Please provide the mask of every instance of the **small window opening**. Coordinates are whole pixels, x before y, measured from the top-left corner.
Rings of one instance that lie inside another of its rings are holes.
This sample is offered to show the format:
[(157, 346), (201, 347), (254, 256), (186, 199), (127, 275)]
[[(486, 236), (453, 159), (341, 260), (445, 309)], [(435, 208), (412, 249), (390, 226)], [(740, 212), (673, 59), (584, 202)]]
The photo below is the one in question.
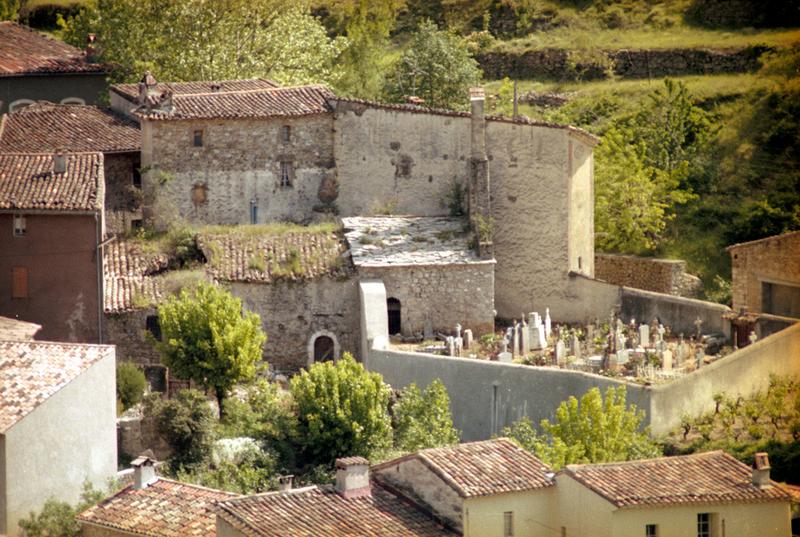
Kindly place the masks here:
[(287, 125), (283, 125), (281, 129), (281, 138), (283, 143), (289, 143), (291, 140), (291, 126)]
[(658, 525), (652, 524), (647, 524), (645, 528), (645, 537), (658, 537), (657, 526)]
[(504, 512), (504, 528), (503, 537), (513, 537), (514, 533), (513, 528), (513, 512)]
[(28, 269), (25, 267), (13, 267), (12, 272), (12, 298), (17, 299), (28, 298)]
[(193, 133), (193, 146), (196, 147), (201, 147), (204, 145), (203, 136), (203, 131), (201, 130), (195, 130)]
[(146, 329), (157, 341), (161, 341), (162, 335), (159, 319), (157, 315), (148, 315), (146, 318)]
[(258, 204), (256, 200), (251, 200), (250, 205), (250, 216), (251, 224), (257, 224), (258, 222)]
[(711, 518), (709, 513), (699, 513), (697, 516), (697, 537), (712, 537), (711, 530)]
[(142, 229), (143, 225), (143, 220), (141, 219), (132, 219), (131, 222), (131, 229), (135, 231), (138, 230)]
[(25, 236), (27, 231), (26, 226), (26, 217), (23, 215), (14, 215), (13, 220), (13, 230), (14, 236)]
[(142, 188), (142, 183), (141, 170), (137, 164), (133, 164), (132, 169), (132, 185), (137, 188)]
[(292, 180), (293, 164), (290, 162), (280, 162), (280, 181), (281, 187), (292, 187)]
[(401, 301), (395, 298), (388, 298), (387, 301), (388, 325), (390, 335), (393, 335), (401, 333), (402, 326), (401, 325)]

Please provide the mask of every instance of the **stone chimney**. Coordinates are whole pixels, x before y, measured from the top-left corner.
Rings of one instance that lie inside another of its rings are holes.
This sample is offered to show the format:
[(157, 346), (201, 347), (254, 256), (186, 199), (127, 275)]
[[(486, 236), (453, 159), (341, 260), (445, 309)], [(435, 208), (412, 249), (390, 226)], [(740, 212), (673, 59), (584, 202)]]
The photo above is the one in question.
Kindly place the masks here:
[(53, 174), (62, 174), (66, 172), (67, 164), (67, 160), (66, 156), (59, 150), (54, 154), (53, 159)]
[(338, 493), (345, 498), (353, 498), (371, 495), (369, 472), (369, 461), (362, 457), (348, 457), (336, 459), (336, 483), (335, 488)]
[(157, 461), (153, 458), (152, 453), (148, 450), (131, 462), (131, 465), (134, 471), (134, 478), (133, 487), (137, 490), (141, 490), (156, 482), (158, 479), (155, 472), (155, 465)]
[(278, 491), (288, 491), (292, 490), (293, 486), (293, 475), (285, 475), (283, 476), (279, 476), (278, 481)]
[(86, 60), (90, 62), (94, 62), (97, 60), (96, 37), (95, 33), (88, 33), (87, 36), (85, 51)]
[(470, 226), (473, 233), (476, 253), (483, 259), (489, 259), (493, 258), (492, 224), (490, 190), (490, 178), (486, 145), (485, 94), (483, 87), (470, 88), (471, 118), (471, 154), (469, 175), (468, 198)]
[(772, 485), (770, 478), (770, 469), (771, 469), (768, 458), (768, 454), (765, 452), (758, 452), (755, 456), (755, 463), (752, 472), (752, 484), (760, 489), (770, 488)]

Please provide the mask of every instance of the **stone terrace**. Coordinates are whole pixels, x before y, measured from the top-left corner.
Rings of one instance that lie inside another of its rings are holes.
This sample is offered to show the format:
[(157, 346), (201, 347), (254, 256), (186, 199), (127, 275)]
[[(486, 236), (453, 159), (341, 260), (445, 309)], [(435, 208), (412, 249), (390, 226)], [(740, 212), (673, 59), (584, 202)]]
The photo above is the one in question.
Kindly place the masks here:
[(441, 217), (399, 217), (359, 217), (343, 218), (345, 233), (355, 265), (369, 267), (393, 265), (427, 265), (485, 263), (469, 248), (470, 235), (465, 232), (465, 221), (459, 218)]

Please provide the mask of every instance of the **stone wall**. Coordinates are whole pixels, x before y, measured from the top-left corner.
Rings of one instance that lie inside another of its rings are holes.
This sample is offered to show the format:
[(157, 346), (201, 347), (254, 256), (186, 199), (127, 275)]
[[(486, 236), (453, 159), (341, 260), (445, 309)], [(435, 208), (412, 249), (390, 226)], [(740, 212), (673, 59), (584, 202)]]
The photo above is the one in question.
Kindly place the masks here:
[(494, 261), (457, 265), (410, 265), (406, 266), (388, 265), (384, 267), (358, 267), (360, 278), (381, 280), (385, 286), (387, 297), (400, 300), (402, 333), (406, 335), (424, 334), (425, 325), (429, 322), (433, 330), (448, 334), (452, 333), (456, 324), (460, 323), (464, 329), (471, 328), (476, 338), (494, 330)]
[(128, 312), (124, 312), (104, 315), (103, 332), (103, 342), (116, 345), (117, 362), (131, 362), (143, 365), (161, 364), (160, 356), (154, 345), (147, 329), (147, 316), (157, 316), (156, 309), (151, 307)]
[[(604, 51), (605, 56), (613, 63), (613, 71), (616, 76), (627, 78), (657, 78), (673, 76), (752, 72), (760, 68), (759, 56), (769, 49), (763, 46), (755, 46), (739, 49), (637, 49)], [(492, 51), (477, 55), (477, 59), (486, 79), (496, 79), (507, 77), (523, 79), (539, 78), (562, 79), (575, 77), (576, 68), (570, 65), (569, 51), (564, 49), (538, 49), (519, 53)], [(577, 65), (577, 70), (583, 72), (582, 79), (602, 79), (608, 76), (605, 68), (597, 63)]]
[(664, 326), (669, 326), (674, 334), (682, 333), (688, 336), (696, 332), (695, 320), (699, 318), (703, 321), (701, 328), (703, 334), (720, 333), (730, 338), (731, 332), (730, 322), (724, 319), (723, 315), (731, 312), (730, 308), (724, 305), (710, 302), (623, 287), (621, 295), (621, 315), (623, 319), (633, 318), (640, 322), (649, 322), (655, 318), (659, 319)]
[(140, 168), (140, 154), (136, 153), (128, 153), (106, 154), (104, 158), (104, 170), (106, 182), (105, 197), (105, 213), (106, 231), (113, 233), (123, 233), (131, 229), (131, 220), (142, 218), (141, 209), (141, 187), (134, 186), (133, 182), (134, 170)]
[(315, 279), (295, 282), (285, 281), (268, 284), (237, 282), (226, 284), (234, 295), (242, 299), (245, 308), (260, 315), (263, 328), (268, 338), (264, 351), (264, 358), (273, 371), (285, 373), (295, 372), (311, 363), (309, 351), (313, 351), (313, 339), (319, 335), (333, 335), (341, 353), (350, 352), (355, 356), (359, 356), (359, 308), (357, 283), (355, 279), (335, 279), (328, 276)]
[[(251, 224), (251, 204), (257, 205), (256, 223), (278, 220), (304, 222), (310, 219), (316, 207), (321, 206), (319, 191), (325, 177), (334, 178), (332, 120), (331, 115), (315, 115), (293, 118), (280, 118), (267, 120), (143, 121), (142, 126), (143, 139), (142, 166), (150, 169), (145, 178), (145, 208), (157, 216), (156, 224), (163, 226), (178, 215), (192, 222), (216, 224)], [(291, 186), (281, 186), (281, 162), (290, 162), (293, 168)], [(194, 131), (202, 131), (203, 147), (193, 147)], [(282, 129), (285, 125), (291, 129), (290, 142), (283, 142)]]
[(665, 259), (649, 258), (626, 255), (606, 254), (597, 253), (595, 257), (595, 278), (614, 284), (667, 294), (690, 297), (698, 296), (703, 285), (697, 277), (687, 273), (685, 261)]

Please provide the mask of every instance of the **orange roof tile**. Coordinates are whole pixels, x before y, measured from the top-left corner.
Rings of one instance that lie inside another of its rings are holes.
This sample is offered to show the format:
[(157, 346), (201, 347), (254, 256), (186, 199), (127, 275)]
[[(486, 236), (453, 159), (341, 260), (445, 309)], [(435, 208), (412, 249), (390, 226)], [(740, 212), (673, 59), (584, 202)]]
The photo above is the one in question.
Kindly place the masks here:
[(134, 305), (137, 297), (143, 303), (154, 303), (164, 295), (163, 280), (153, 277), (153, 274), (166, 269), (169, 265), (169, 259), (166, 254), (156, 251), (145, 251), (139, 242), (123, 239), (110, 242), (104, 248), (104, 312), (109, 313), (117, 313), (136, 309)]
[(721, 450), (690, 455), (614, 463), (567, 466), (563, 473), (573, 478), (620, 508), (662, 505), (734, 502), (790, 501), (789, 494), (777, 486), (761, 489), (753, 485), (751, 468)]
[(156, 482), (143, 489), (137, 490), (130, 485), (96, 505), (89, 508), (77, 516), (77, 521), (121, 530), (130, 533), (152, 537), (211, 537), (216, 535), (216, 519), (213, 509), (216, 502), (236, 498), (236, 494), (160, 478)]
[(94, 364), (106, 357), (114, 355), (113, 346), (25, 341), (0, 341), (0, 433), (4, 433), (38, 406)]
[(41, 34), (27, 27), (10, 22), (0, 22), (0, 77), (35, 74), (82, 73), (104, 73), (107, 67), (102, 64), (87, 61), (83, 51), (59, 41)]
[[(266, 89), (280, 87), (276, 82), (266, 79), (244, 79), (242, 80), (204, 81), (157, 83), (155, 90), (159, 92), (170, 91), (175, 95), (198, 94), (221, 92), (246, 91), (260, 89)], [(109, 90), (116, 93), (133, 103), (139, 96), (139, 83), (134, 83), (112, 85)]]

